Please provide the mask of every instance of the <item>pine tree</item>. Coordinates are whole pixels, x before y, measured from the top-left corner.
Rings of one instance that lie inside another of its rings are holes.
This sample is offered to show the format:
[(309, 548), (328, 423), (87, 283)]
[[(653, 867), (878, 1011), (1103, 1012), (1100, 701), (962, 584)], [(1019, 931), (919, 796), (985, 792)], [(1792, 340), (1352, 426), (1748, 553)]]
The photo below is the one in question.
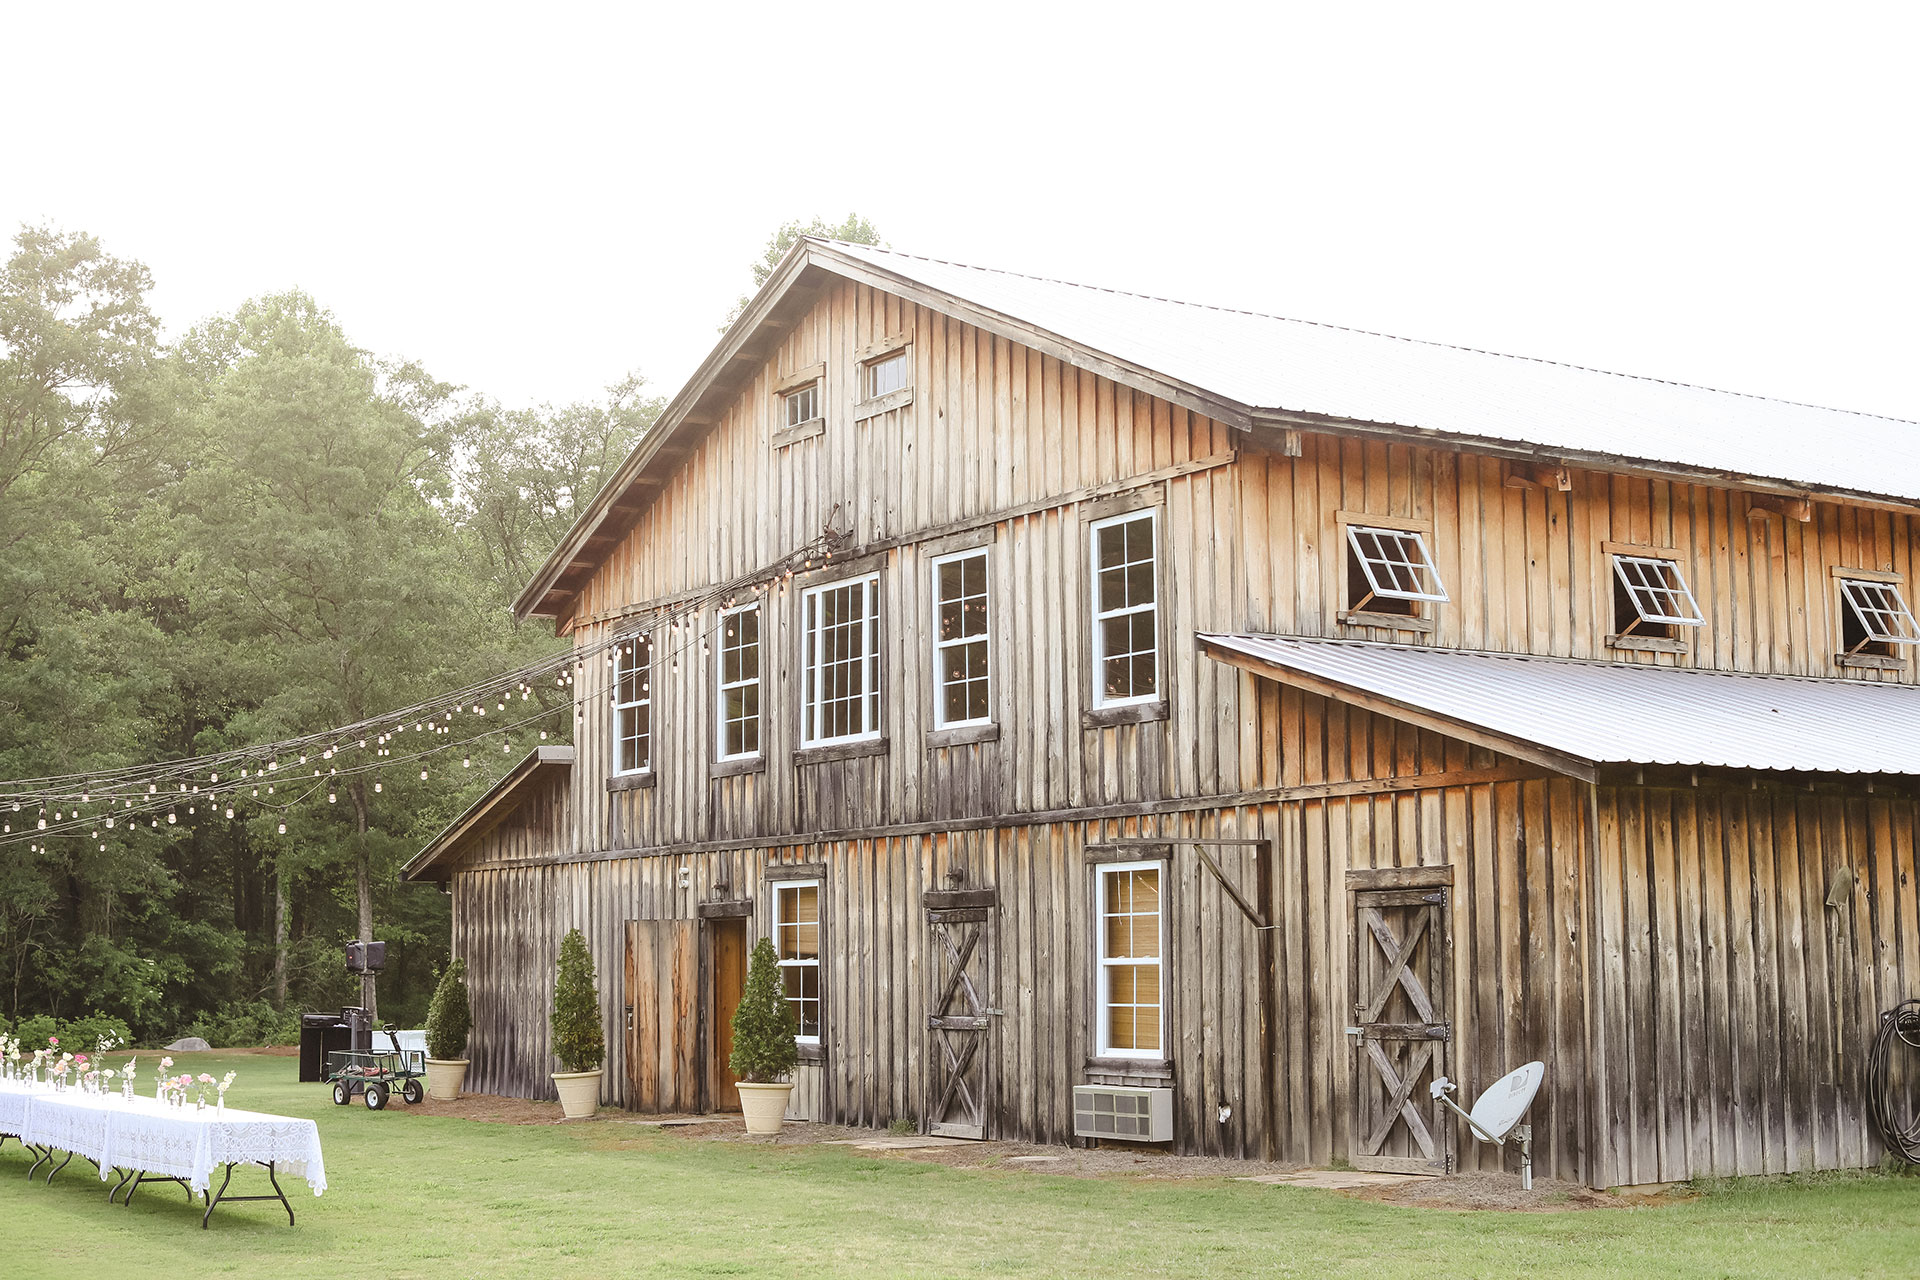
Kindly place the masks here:
[(443, 972), (433, 994), (427, 1015), (426, 1036), (429, 1057), (442, 1061), (459, 1060), (464, 1053), (471, 1026), (471, 1015), (468, 991), (464, 980), (465, 968), (463, 960), (454, 959)]
[(567, 1072), (586, 1072), (599, 1068), (604, 1060), (605, 1047), (597, 994), (593, 961), (582, 932), (577, 927), (565, 934), (560, 951), (551, 1022), (554, 1052)]
[(783, 992), (776, 958), (771, 941), (763, 936), (754, 947), (743, 996), (733, 1019), (734, 1045), (729, 1061), (731, 1071), (746, 1083), (764, 1084), (777, 1083), (792, 1072), (798, 1061), (795, 1020)]

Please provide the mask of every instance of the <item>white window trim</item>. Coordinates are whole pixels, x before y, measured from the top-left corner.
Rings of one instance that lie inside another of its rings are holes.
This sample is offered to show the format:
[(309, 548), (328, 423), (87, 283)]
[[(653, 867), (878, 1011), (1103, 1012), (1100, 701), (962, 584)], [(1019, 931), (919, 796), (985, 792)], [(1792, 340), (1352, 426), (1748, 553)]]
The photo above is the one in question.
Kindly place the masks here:
[[(1626, 591), (1640, 622), (1685, 626), (1703, 626), (1705, 621), (1679, 561), (1667, 556), (1613, 552), (1612, 557), (1615, 576)], [(1692, 612), (1691, 618), (1674, 614), (1645, 612), (1639, 592), (1646, 588), (1639, 588), (1627, 578), (1624, 565), (1629, 564), (1642, 565), (1662, 565), (1671, 569), (1673, 577)]]
[[(933, 661), (932, 673), (935, 726), (942, 729), (993, 724), (992, 707), (993, 685), (992, 620), (992, 570), (989, 547), (977, 547), (937, 557), (931, 561)], [(940, 570), (945, 564), (978, 557), (986, 566), (986, 631), (981, 635), (942, 641), (939, 631), (942, 598), (940, 594)], [(943, 650), (984, 642), (987, 650), (988, 713), (982, 717), (954, 720), (945, 719), (945, 686), (941, 677)]]
[[(1423, 531), (1349, 522), (1345, 527), (1348, 545), (1359, 564), (1373, 597), (1448, 604), (1449, 597)], [(1419, 562), (1406, 561), (1406, 566), (1432, 583), (1430, 591), (1411, 591), (1389, 584), (1383, 584), (1375, 572), (1376, 561), (1368, 556), (1359, 543), (1361, 535), (1392, 539), (1398, 542), (1411, 539), (1420, 556)], [(1353, 609), (1364, 612), (1363, 605), (1349, 605)]]
[[(1162, 594), (1160, 576), (1162, 546), (1159, 534), (1158, 508), (1145, 508), (1091, 522), (1088, 527), (1088, 550), (1090, 574), (1088, 602), (1091, 615), (1091, 675), (1094, 708), (1103, 708), (1156, 703), (1165, 698), (1161, 655), (1164, 645), (1163, 622), (1159, 615)], [(1099, 534), (1105, 528), (1142, 520), (1149, 521), (1153, 536), (1154, 599), (1150, 603), (1103, 611), (1099, 607)], [(1154, 688), (1151, 693), (1114, 697), (1105, 696), (1102, 674), (1106, 658), (1101, 623), (1107, 619), (1151, 611), (1156, 615), (1153, 652)]]
[[(1096, 865), (1094, 887), (1094, 915), (1097, 940), (1096, 1027), (1097, 1056), (1105, 1058), (1165, 1060), (1171, 1056), (1167, 1050), (1167, 987), (1165, 970), (1167, 930), (1167, 863), (1155, 860)], [(1139, 966), (1143, 961), (1138, 957), (1110, 957), (1107, 953), (1105, 878), (1114, 873), (1153, 870), (1159, 873), (1158, 948), (1153, 962), (1159, 974), (1159, 1048), (1150, 1050), (1116, 1048), (1109, 1043), (1110, 1031), (1109, 969), (1120, 964)]]
[[(815, 378), (780, 392), (781, 410), (781, 421), (778, 429), (792, 429), (804, 426), (822, 417), (823, 379)], [(813, 412), (806, 417), (798, 420), (793, 419), (790, 405), (797, 397), (810, 392), (813, 399)]]
[[(800, 729), (801, 747), (808, 748), (877, 740), (882, 736), (879, 722), (883, 709), (874, 705), (878, 700), (880, 676), (878, 646), (878, 574), (874, 572), (806, 588), (802, 593), (800, 619), (800, 668), (801, 674)], [(817, 597), (857, 583), (864, 584), (866, 607), (863, 620), (863, 653), (870, 683), (860, 698), (861, 717), (864, 722), (871, 707), (874, 720), (859, 732), (829, 737), (815, 736), (824, 707), (820, 684), (825, 664), (808, 665), (807, 649), (814, 636), (813, 603)]]
[[(820, 959), (817, 953), (815, 959), (789, 959), (780, 954), (782, 890), (812, 887), (816, 890), (817, 918), (815, 925), (817, 938), (824, 938), (824, 888), (821, 880), (779, 880), (773, 882), (772, 936), (777, 966), (783, 970), (791, 968), (812, 968), (815, 973), (815, 987), (821, 1012), (821, 1030), (824, 1031), (824, 993), (821, 986)], [(795, 1035), (796, 1043), (806, 1045), (819, 1045), (822, 1036), (816, 1035)], [(786, 1001), (783, 973), (782, 1000)]]
[[(716, 686), (715, 714), (717, 759), (721, 761), (750, 760), (760, 757), (765, 741), (765, 687), (763, 680), (765, 669), (766, 639), (764, 614), (760, 619), (757, 668), (760, 673), (751, 679), (730, 682), (725, 679), (726, 645), (726, 627), (728, 620), (749, 613), (759, 613), (759, 602), (755, 602), (720, 611), (714, 645)], [(762, 745), (751, 751), (729, 753), (725, 750), (728, 729), (726, 694), (732, 689), (743, 688), (749, 685), (758, 686), (760, 692), (755, 717), (757, 724), (756, 741)]]
[[(1840, 576), (1839, 581), (1843, 605), (1859, 623), (1866, 636), (1863, 646), (1869, 642), (1900, 646), (1920, 644), (1920, 627), (1905, 599), (1899, 582), (1876, 578)], [(1904, 619), (1906, 634), (1888, 633), (1855, 595), (1855, 587), (1865, 590), (1888, 591), (1899, 610), (1898, 617)]]
[[(615, 648), (612, 712), (610, 727), (613, 762), (612, 776), (638, 776), (650, 773), (654, 732), (651, 711), (652, 652), (649, 632), (639, 632), (620, 639)], [(647, 761), (635, 767), (620, 768), (622, 744), (620, 732), (620, 712), (638, 706), (648, 707)], [(648, 662), (642, 697), (625, 703), (618, 700), (628, 658), (626, 648), (643, 642), (647, 644)]]

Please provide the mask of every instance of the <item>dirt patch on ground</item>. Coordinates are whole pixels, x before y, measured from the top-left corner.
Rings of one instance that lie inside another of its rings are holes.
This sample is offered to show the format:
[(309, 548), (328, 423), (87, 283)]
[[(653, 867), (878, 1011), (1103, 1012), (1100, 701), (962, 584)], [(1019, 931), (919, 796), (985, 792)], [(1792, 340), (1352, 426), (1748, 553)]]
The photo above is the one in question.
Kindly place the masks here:
[(529, 1125), (564, 1123), (564, 1118), (559, 1103), (476, 1094), (464, 1094), (456, 1100), (446, 1101), (426, 1097), (418, 1104), (406, 1104), (397, 1098), (389, 1102), (387, 1110), (404, 1114), (462, 1119), (486, 1123)]
[(1536, 1176), (1532, 1190), (1523, 1190), (1518, 1174), (1463, 1173), (1444, 1177), (1422, 1178), (1397, 1185), (1350, 1189), (1339, 1193), (1351, 1197), (1407, 1207), (1465, 1211), (1484, 1210), (1534, 1212), (1556, 1212), (1593, 1209), (1619, 1209), (1658, 1202), (1650, 1198), (1628, 1198), (1597, 1191), (1580, 1184)]

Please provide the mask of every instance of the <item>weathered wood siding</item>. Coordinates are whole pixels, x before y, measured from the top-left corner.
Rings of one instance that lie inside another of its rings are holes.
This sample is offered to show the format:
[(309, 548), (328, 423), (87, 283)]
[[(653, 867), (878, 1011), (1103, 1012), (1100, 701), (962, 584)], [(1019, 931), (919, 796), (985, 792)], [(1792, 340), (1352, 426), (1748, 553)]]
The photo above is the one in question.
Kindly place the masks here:
[(1914, 864), (1915, 805), (1911, 799), (1764, 785), (1752, 787), (1601, 788), (1599, 863), (1593, 912), (1598, 942), (1595, 1080), (1599, 1098), (1600, 1182), (1619, 1184), (1864, 1166), (1878, 1162), (1881, 1148), (1865, 1110), (1867, 1059), (1879, 1013), (1920, 990), (1920, 899)]

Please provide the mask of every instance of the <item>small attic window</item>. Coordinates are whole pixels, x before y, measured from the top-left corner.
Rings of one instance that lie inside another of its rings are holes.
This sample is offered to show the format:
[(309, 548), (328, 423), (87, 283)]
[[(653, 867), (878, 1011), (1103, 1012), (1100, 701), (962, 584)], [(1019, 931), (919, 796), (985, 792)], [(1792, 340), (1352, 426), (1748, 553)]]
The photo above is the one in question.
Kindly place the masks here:
[(1920, 628), (1903, 598), (1898, 582), (1843, 578), (1839, 583), (1843, 601), (1841, 642), (1843, 655), (1901, 658), (1903, 648), (1920, 642)]
[(910, 367), (908, 351), (902, 350), (875, 360), (865, 365), (863, 369), (863, 388), (864, 398), (869, 400), (876, 399), (906, 388), (910, 380)]
[(1348, 546), (1348, 608), (1351, 612), (1416, 616), (1420, 602), (1446, 603), (1449, 599), (1421, 531), (1351, 524), (1346, 526)]
[(1634, 636), (1646, 639), (1680, 640), (1680, 628), (1704, 625), (1704, 619), (1676, 560), (1661, 557), (1615, 553), (1613, 560), (1615, 575), (1614, 600), (1614, 630), (1618, 637)]
[(815, 380), (783, 394), (784, 426), (790, 428), (800, 426), (821, 416), (819, 410), (821, 382)]

